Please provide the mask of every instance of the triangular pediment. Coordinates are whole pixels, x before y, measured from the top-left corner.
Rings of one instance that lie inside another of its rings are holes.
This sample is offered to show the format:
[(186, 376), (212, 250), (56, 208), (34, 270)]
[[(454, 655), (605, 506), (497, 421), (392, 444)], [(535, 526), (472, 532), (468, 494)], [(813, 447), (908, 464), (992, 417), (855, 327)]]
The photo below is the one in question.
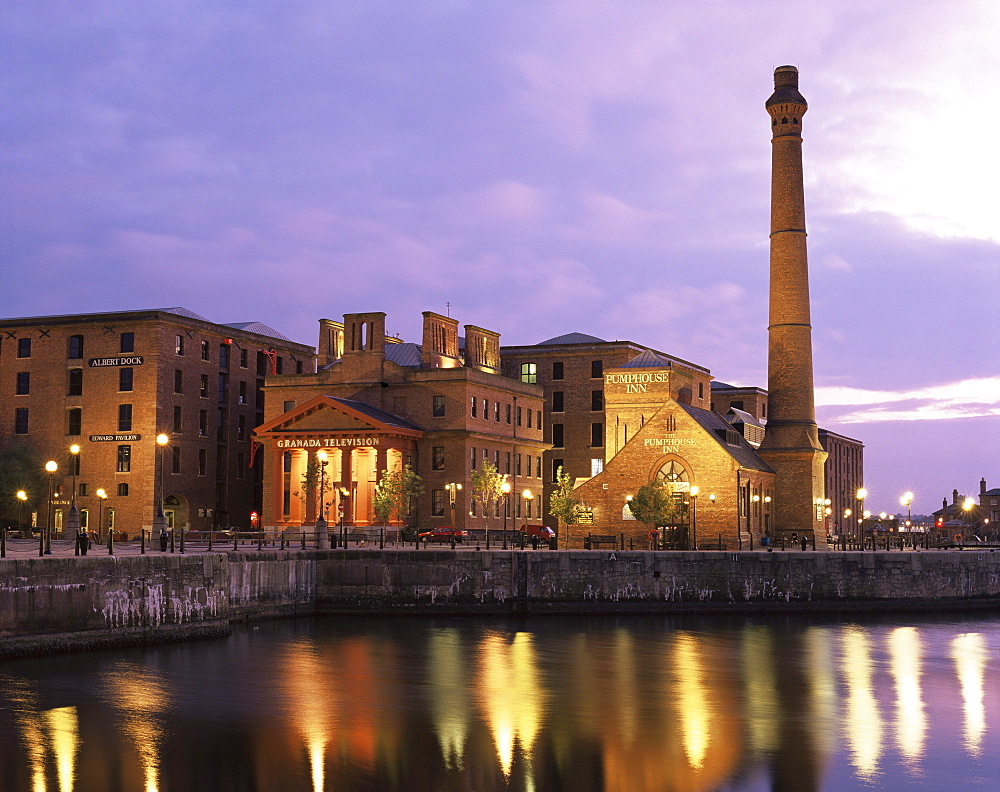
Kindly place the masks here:
[(405, 425), (402, 419), (366, 406), (329, 396), (317, 396), (259, 427), (254, 433), (259, 436), (279, 436), (289, 434), (303, 434), (372, 433), (415, 436), (423, 434), (415, 427)]

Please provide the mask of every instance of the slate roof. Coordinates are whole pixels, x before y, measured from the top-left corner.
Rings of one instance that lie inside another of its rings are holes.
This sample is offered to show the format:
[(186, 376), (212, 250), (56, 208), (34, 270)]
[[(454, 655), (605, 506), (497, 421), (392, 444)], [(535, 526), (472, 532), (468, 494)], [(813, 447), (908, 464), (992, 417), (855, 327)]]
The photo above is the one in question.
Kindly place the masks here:
[[(736, 460), (742, 467), (767, 472), (775, 472), (760, 457), (753, 448), (723, 417), (712, 411), (699, 408), (687, 404), (679, 403), (681, 407), (718, 442), (720, 446)], [(738, 445), (734, 446), (727, 443), (717, 430), (733, 432), (738, 440)]]
[(276, 330), (265, 324), (258, 322), (247, 322), (245, 323), (225, 323), (224, 326), (243, 331), (287, 341), (292, 341)]
[(415, 343), (409, 342), (394, 344), (386, 344), (385, 349), (385, 359), (401, 366), (416, 368), (420, 367), (421, 357), (421, 346)]
[(763, 428), (764, 424), (751, 414), (745, 411), (735, 408), (730, 408), (729, 412), (734, 414), (734, 423), (739, 422), (745, 424), (757, 426)]
[(619, 367), (624, 369), (639, 368), (671, 368), (673, 363), (652, 351), (648, 349)]
[(605, 340), (588, 334), (577, 332), (567, 333), (541, 342), (537, 346), (548, 345), (566, 345), (579, 344), (606, 343)]
[(173, 314), (184, 317), (206, 322), (210, 322), (210, 320), (188, 309), (181, 307), (175, 307), (171, 308), (158, 309), (164, 312)]
[(423, 428), (400, 417), (359, 401), (331, 396), (331, 399), (386, 425), (397, 428), (422, 431)]

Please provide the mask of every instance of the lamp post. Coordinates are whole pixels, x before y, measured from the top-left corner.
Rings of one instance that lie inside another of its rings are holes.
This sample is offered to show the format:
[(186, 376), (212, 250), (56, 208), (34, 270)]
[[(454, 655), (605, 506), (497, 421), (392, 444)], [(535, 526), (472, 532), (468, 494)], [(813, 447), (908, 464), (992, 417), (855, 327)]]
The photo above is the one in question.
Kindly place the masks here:
[(859, 516), (858, 520), (859, 530), (859, 537), (863, 539), (864, 529), (864, 516), (863, 518), (865, 500), (868, 494), (866, 488), (859, 488), (856, 492), (856, 499), (859, 503), (857, 513)]
[(99, 543), (102, 541), (101, 536), (101, 532), (103, 528), (103, 511), (104, 501), (108, 498), (106, 491), (102, 488), (98, 488), (95, 493), (99, 501), (99, 516), (97, 530), (97, 542)]
[(691, 549), (697, 550), (697, 498), (700, 491), (699, 487), (695, 485), (690, 487), (689, 493), (692, 501), (692, 536)]
[[(759, 510), (760, 509), (759, 505), (761, 498), (759, 494), (754, 494), (751, 499), (753, 504), (753, 508)], [(750, 527), (750, 516), (748, 513), (748, 530)], [(752, 541), (752, 531), (750, 531), (751, 543)], [(758, 528), (759, 526), (759, 513), (758, 515)]]
[(46, 463), (45, 468), (49, 475), (48, 498), (48, 511), (46, 524), (40, 532), (40, 540), (39, 555), (51, 555), (51, 530), (53, 522), (53, 505), (54, 475), (58, 468), (58, 464), (51, 460)]
[(17, 490), (16, 497), (18, 501), (18, 528), (21, 535), (23, 538), (23, 506), (28, 497), (26, 491), (22, 490)]
[(504, 510), (503, 533), (503, 549), (507, 550), (507, 523), (509, 508), (509, 498), (512, 487), (510, 482), (505, 480), (500, 487), (504, 497)]
[(316, 521), (315, 525), (316, 529), (316, 541), (318, 549), (328, 549), (329, 545), (329, 536), (328, 525), (325, 515), (325, 497), (326, 471), (328, 463), (328, 456), (326, 450), (319, 450), (316, 455), (320, 468), (320, 500), (319, 517)]
[(158, 492), (156, 498), (156, 512), (153, 522), (153, 533), (158, 535), (165, 534), (167, 523), (164, 511), (163, 463), (162, 458), (162, 450), (169, 442), (169, 436), (161, 432), (155, 437), (156, 447), (157, 485)]
[(345, 520), (348, 501), (350, 494), (349, 490), (345, 487), (341, 486), (339, 490), (341, 501), (339, 505), (340, 521), (340, 545), (346, 550), (346, 533)]
[(456, 514), (456, 493), (462, 489), (462, 485), (459, 483), (448, 483), (445, 488), (449, 491), (450, 519), (450, 543), (453, 550), (455, 547), (455, 536), (456, 528), (455, 524)]
[(69, 535), (79, 541), (80, 517), (76, 502), (77, 484), (77, 473), (79, 462), (79, 456), (81, 448), (78, 444), (74, 444), (69, 447), (70, 457), (70, 469), (72, 481), (71, 504), (64, 527), (64, 534)]
[[(522, 493), (522, 497), (525, 502), (525, 510), (524, 508), (525, 522), (530, 516), (531, 508), (531, 504), (534, 498), (532, 490), (525, 488)], [(520, 538), (520, 545), (522, 550), (524, 549), (527, 530), (526, 529), (527, 521), (522, 526)]]
[(973, 523), (971, 518), (973, 509), (975, 508), (975, 500), (970, 497), (966, 497), (963, 502), (962, 507), (964, 514), (967, 527), (967, 532), (970, 534), (974, 534), (973, 527)]

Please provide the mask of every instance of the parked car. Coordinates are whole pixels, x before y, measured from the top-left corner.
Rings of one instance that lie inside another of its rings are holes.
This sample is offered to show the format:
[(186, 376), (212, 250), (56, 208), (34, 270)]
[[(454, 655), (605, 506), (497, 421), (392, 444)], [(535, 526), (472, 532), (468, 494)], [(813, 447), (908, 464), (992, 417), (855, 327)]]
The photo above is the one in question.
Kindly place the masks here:
[(468, 532), (464, 530), (445, 526), (423, 531), (418, 534), (418, 538), (424, 542), (445, 542), (449, 543), (454, 539), (455, 543), (460, 543), (468, 538)]

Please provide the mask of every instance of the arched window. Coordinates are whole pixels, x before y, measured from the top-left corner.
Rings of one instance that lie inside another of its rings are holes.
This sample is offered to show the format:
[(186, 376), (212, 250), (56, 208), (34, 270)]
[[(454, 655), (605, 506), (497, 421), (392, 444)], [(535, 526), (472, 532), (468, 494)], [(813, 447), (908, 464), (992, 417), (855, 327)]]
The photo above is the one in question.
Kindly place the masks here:
[(668, 460), (657, 472), (654, 478), (655, 483), (673, 484), (689, 482), (689, 474), (682, 464), (676, 460)]
[(783, 125), (788, 123), (788, 119), (787, 117), (783, 117), (781, 122)]

